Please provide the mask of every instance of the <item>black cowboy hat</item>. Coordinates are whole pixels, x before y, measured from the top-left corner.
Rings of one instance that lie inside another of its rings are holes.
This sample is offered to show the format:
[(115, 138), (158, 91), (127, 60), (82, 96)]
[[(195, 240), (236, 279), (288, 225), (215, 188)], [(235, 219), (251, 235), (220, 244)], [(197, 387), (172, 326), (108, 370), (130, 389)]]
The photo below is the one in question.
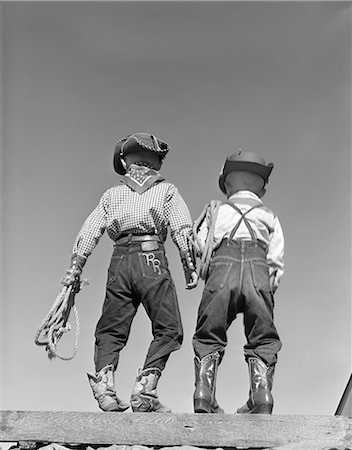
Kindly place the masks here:
[(254, 173), (262, 177), (265, 183), (268, 183), (269, 176), (274, 166), (273, 162), (266, 165), (266, 164), (264, 159), (256, 154), (239, 150), (238, 152), (228, 156), (222, 168), (219, 178), (219, 185), (222, 192), (225, 193), (225, 181), (226, 177), (230, 172), (235, 171), (245, 171)]
[(121, 159), (125, 155), (132, 152), (137, 152), (143, 150), (148, 150), (152, 152), (157, 153), (161, 160), (163, 160), (170, 149), (169, 145), (165, 142), (148, 133), (134, 133), (120, 140), (116, 144), (114, 154), (113, 163), (115, 171), (120, 175), (124, 175), (126, 171), (122, 163)]

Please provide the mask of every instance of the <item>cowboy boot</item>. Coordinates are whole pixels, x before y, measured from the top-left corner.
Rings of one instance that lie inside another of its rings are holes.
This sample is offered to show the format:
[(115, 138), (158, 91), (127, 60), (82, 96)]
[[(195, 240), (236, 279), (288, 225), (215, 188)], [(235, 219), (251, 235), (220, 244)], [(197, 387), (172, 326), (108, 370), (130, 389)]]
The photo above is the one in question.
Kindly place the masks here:
[(273, 407), (273, 398), (271, 392), (273, 382), (275, 366), (268, 367), (260, 358), (249, 358), (248, 362), (250, 381), (250, 387), (249, 398), (244, 406), (237, 409), (236, 413), (241, 414), (253, 414), (257, 413), (266, 414), (271, 414)]
[(93, 392), (94, 397), (97, 401), (100, 408), (104, 411), (113, 411), (122, 412), (128, 409), (130, 405), (126, 402), (118, 398), (115, 390), (114, 381), (114, 369), (113, 365), (107, 365), (99, 371), (96, 375), (87, 373), (88, 379)]
[(133, 412), (150, 412), (167, 413), (171, 412), (171, 409), (161, 403), (158, 398), (157, 391), (157, 384), (162, 372), (157, 368), (148, 368), (143, 370), (139, 370), (135, 382), (130, 401)]
[(197, 356), (194, 358), (195, 376), (195, 390), (193, 398), (194, 408), (194, 413), (224, 413), (224, 411), (218, 404), (215, 397), (217, 368), (219, 364), (220, 354), (216, 352), (206, 356), (200, 360)]

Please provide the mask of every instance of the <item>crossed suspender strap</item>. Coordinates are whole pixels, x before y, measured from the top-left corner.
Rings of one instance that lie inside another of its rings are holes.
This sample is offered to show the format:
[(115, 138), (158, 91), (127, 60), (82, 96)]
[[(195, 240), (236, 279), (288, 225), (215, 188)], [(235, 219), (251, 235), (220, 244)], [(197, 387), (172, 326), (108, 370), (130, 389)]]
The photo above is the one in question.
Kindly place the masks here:
[(234, 236), (242, 222), (242, 220), (245, 224), (250, 234), (253, 241), (257, 241), (257, 237), (256, 234), (246, 216), (249, 213), (256, 208), (260, 208), (260, 207), (264, 206), (260, 204), (255, 205), (247, 211), (243, 212), (234, 204), (231, 202), (226, 202), (226, 204), (227, 204), (234, 208), (240, 215), (241, 216), (234, 228), (232, 230), (228, 239), (231, 240), (235, 237)]

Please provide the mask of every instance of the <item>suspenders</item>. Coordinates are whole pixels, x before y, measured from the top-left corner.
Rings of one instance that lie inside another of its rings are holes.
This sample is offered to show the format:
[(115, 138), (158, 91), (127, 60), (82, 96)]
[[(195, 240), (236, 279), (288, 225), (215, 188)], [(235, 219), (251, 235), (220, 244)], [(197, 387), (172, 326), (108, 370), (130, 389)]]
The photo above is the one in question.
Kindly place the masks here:
[[(243, 220), (251, 236), (251, 240), (257, 242), (257, 236), (250, 223), (246, 216), (250, 212), (254, 209), (264, 206), (260, 204), (255, 205), (247, 211), (243, 212), (235, 205), (229, 201), (224, 204), (227, 204), (234, 208), (240, 215), (240, 218), (232, 230), (228, 239), (232, 241), (239, 227)], [(239, 289), (242, 290), (243, 277), (244, 267), (244, 263), (245, 243), (249, 241), (241, 240), (240, 253), (241, 251), (241, 260), (239, 278)]]
[(264, 206), (260, 204), (255, 205), (247, 211), (243, 212), (234, 204), (231, 202), (225, 202), (225, 204), (227, 204), (234, 208), (240, 215), (241, 216), (234, 228), (232, 230), (228, 239), (231, 240), (235, 237), (234, 236), (242, 222), (242, 220), (245, 224), (250, 234), (252, 240), (256, 242), (257, 238), (256, 234), (246, 216), (249, 213), (256, 208), (260, 208), (260, 207)]

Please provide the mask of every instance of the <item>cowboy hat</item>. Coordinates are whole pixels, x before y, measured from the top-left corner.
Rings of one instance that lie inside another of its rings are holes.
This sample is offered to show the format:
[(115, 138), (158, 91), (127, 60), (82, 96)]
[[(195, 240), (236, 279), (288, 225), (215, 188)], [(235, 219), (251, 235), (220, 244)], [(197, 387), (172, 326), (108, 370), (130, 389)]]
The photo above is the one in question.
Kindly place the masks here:
[(166, 155), (170, 148), (168, 144), (165, 142), (148, 133), (134, 133), (120, 140), (116, 144), (114, 154), (113, 163), (115, 171), (120, 175), (124, 175), (126, 172), (126, 170), (122, 163), (121, 159), (127, 154), (133, 152), (137, 152), (143, 150), (148, 150), (157, 153), (161, 160), (165, 158)]
[(254, 173), (262, 177), (265, 183), (268, 183), (268, 179), (271, 172), (274, 166), (273, 163), (266, 164), (263, 158), (253, 153), (249, 152), (245, 152), (239, 149), (238, 152), (228, 156), (224, 164), (220, 173), (219, 180), (219, 185), (222, 192), (225, 193), (225, 181), (226, 177), (230, 172), (235, 171), (245, 171)]

